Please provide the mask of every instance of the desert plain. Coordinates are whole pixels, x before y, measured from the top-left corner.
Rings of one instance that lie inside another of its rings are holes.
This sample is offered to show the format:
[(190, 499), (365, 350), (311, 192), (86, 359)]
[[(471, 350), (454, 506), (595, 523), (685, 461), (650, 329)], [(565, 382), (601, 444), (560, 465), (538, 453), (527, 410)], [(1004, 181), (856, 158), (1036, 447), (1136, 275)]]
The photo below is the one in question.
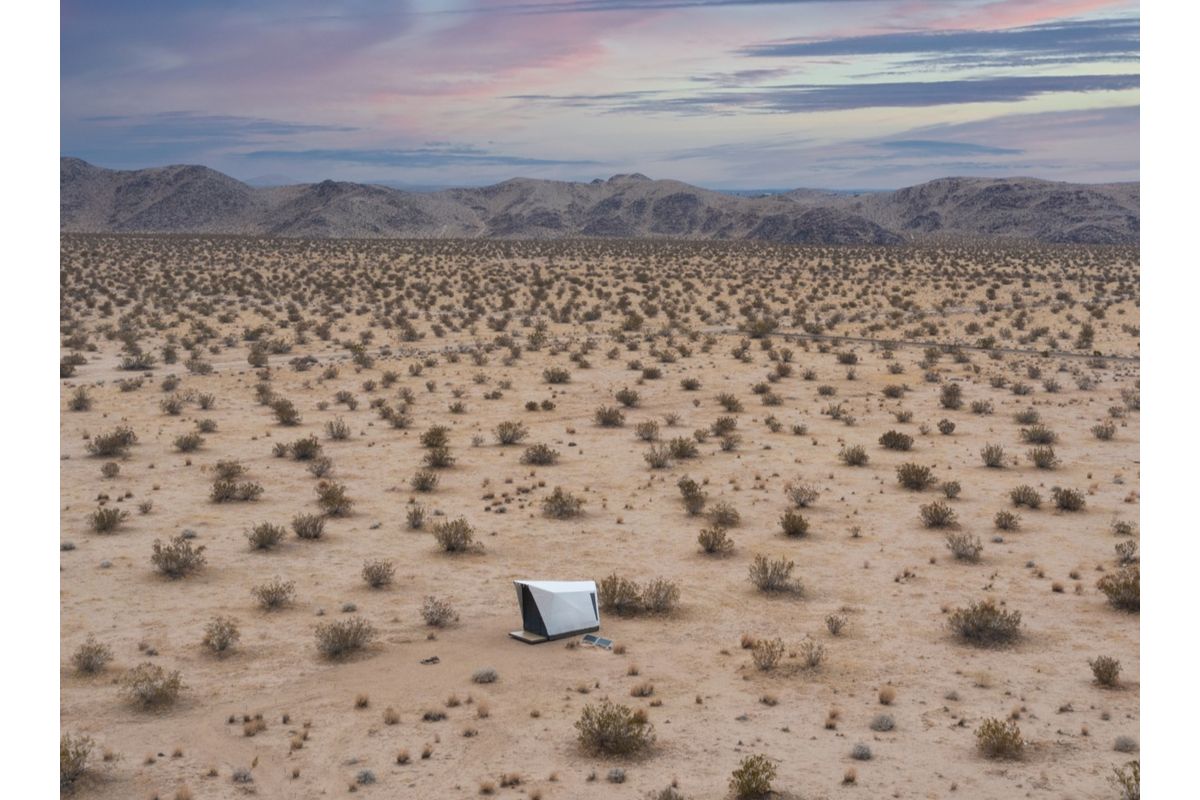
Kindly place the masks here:
[[(776, 796), (810, 798), (1120, 798), (1113, 771), (1138, 758), (1139, 267), (1136, 248), (954, 242), (907, 247), (822, 247), (686, 241), (374, 241), (68, 234), (61, 238), (61, 727), (90, 750), (73, 795), (98, 798), (372, 797), (723, 798), (744, 759), (764, 756)], [(616, 643), (612, 651), (578, 645), (578, 637), (530, 646), (507, 637), (520, 624), (513, 579), (601, 581), (601, 633)], [(622, 754), (581, 739), (580, 717), (606, 701), (626, 708), (639, 745)], [(1001, 636), (973, 635), (960, 624), (973, 605), (1008, 625)], [(993, 752), (978, 733), (986, 723), (1020, 732), (1018, 750)], [(359, 634), (347, 649), (322, 647), (336, 625)], [(1120, 662), (1110, 686), (1100, 680), (1104, 658)], [(752, 581), (756, 561), (774, 580)]]

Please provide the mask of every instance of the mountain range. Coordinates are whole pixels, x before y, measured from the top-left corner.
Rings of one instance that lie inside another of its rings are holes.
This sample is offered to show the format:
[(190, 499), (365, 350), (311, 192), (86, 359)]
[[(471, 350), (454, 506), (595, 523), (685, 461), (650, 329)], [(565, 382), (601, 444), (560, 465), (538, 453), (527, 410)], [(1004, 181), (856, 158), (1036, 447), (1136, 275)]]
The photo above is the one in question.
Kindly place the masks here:
[(624, 174), (585, 183), (515, 178), (491, 186), (412, 192), (379, 185), (331, 181), (283, 186), (253, 186), (203, 166), (181, 165), (133, 170), (108, 170), (73, 157), (60, 158), (60, 227), (63, 232), (240, 234), (308, 238), (480, 238), (539, 239), (586, 237), (722, 239), (815, 244), (897, 244), (946, 238), (1027, 240), (1052, 243), (1137, 244), (1139, 237), (1140, 183), (1074, 184), (1027, 178), (945, 178), (893, 191), (845, 193), (803, 189), (757, 197), (723, 193), (671, 180), (653, 180), (641, 174)]

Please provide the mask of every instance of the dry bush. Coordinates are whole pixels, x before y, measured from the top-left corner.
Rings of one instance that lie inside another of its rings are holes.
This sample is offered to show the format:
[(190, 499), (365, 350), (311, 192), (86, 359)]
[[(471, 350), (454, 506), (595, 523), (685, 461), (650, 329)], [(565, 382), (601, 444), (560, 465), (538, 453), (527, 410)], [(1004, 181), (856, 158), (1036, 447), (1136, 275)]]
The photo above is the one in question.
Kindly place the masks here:
[(564, 384), (570, 382), (570, 374), (568, 370), (560, 367), (547, 368), (543, 372), (543, 377), (546, 382), (550, 384)]
[(937, 427), (940, 433), (944, 435), (952, 435), (956, 428), (956, 424), (952, 421), (948, 419), (942, 419), (937, 423)]
[(84, 674), (95, 674), (101, 672), (112, 659), (112, 651), (108, 646), (97, 641), (90, 633), (86, 640), (76, 650), (70, 659), (77, 672)]
[(452, 553), (464, 552), (474, 547), (474, 529), (465, 518), (460, 517), (453, 520), (445, 520), (435, 523), (432, 528), (432, 532), (438, 544), (445, 552)]
[(569, 519), (581, 515), (584, 504), (583, 500), (566, 491), (560, 487), (556, 487), (551, 494), (544, 498), (542, 502), (542, 511), (545, 516), (555, 519)]
[(703, 528), (698, 536), (698, 542), (702, 552), (712, 555), (725, 555), (732, 551), (735, 543), (728, 537), (727, 530), (724, 526), (714, 523), (711, 527)]
[(91, 437), (86, 446), (87, 452), (92, 456), (109, 458), (127, 455), (130, 447), (137, 442), (137, 436), (129, 427), (121, 426), (108, 433)]
[(779, 638), (771, 639), (762, 638), (755, 641), (752, 647), (752, 658), (756, 667), (763, 671), (770, 671), (776, 668), (784, 656), (786, 649), (783, 640)]
[(292, 529), (298, 538), (306, 540), (318, 540), (324, 535), (325, 518), (315, 514), (301, 514), (294, 517), (291, 523)]
[(1114, 687), (1118, 685), (1121, 666), (1119, 661), (1109, 656), (1100, 656), (1088, 661), (1096, 683), (1105, 687)]
[(301, 416), (292, 401), (284, 398), (276, 398), (269, 404), (276, 419), (281, 425), (288, 426), (295, 426), (300, 424)]
[(1056, 508), (1062, 511), (1073, 512), (1082, 510), (1085, 506), (1086, 502), (1085, 497), (1083, 492), (1079, 490), (1059, 487), (1053, 487), (1051, 491), (1052, 498)]
[(621, 427), (624, 423), (624, 414), (618, 407), (612, 406), (599, 406), (594, 413), (594, 419), (597, 425), (601, 427)]
[(448, 447), (442, 446), (429, 448), (423, 458), (423, 463), (428, 467), (432, 469), (447, 469), (453, 466), (456, 462)]
[(1057, 443), (1058, 439), (1057, 435), (1052, 430), (1041, 424), (1036, 424), (1020, 430), (1020, 435), (1023, 441), (1028, 444), (1047, 445), (1051, 445)]
[(664, 578), (659, 577), (649, 581), (641, 590), (640, 603), (641, 609), (648, 613), (661, 614), (667, 614), (674, 610), (678, 604), (680, 596), (680, 591), (677, 584)]
[(1007, 759), (1012, 760), (1021, 758), (1025, 744), (1019, 729), (1014, 720), (1002, 720), (994, 718), (984, 720), (975, 732), (978, 750), (986, 757), (992, 759)]
[(820, 490), (816, 485), (801, 483), (803, 484), (788, 485), (785, 490), (785, 493), (791, 503), (797, 508), (808, 508), (815, 504), (820, 495)]
[(780, 519), (780, 525), (785, 536), (792, 538), (800, 538), (806, 536), (809, 530), (809, 522), (803, 515), (792, 509), (787, 509)]
[(809, 669), (815, 669), (819, 667), (826, 657), (826, 649), (823, 645), (811, 639), (806, 639), (799, 647), (799, 654), (801, 662), (804, 668)]
[(1014, 640), (1020, 636), (1021, 614), (1016, 611), (1005, 611), (994, 603), (990, 598), (956, 609), (951, 613), (947, 624), (951, 631), (966, 642), (979, 645), (1003, 644)]
[(97, 533), (110, 533), (116, 531), (129, 517), (129, 512), (109, 507), (101, 507), (88, 516), (89, 526)]
[(245, 533), (252, 549), (268, 550), (279, 544), (285, 536), (286, 532), (283, 526), (267, 523), (258, 523)]
[(472, 674), (471, 679), (473, 683), (480, 684), (488, 684), (495, 683), (498, 679), (498, 673), (496, 669), (489, 667), (476, 669)]
[(847, 445), (840, 450), (838, 456), (841, 461), (848, 466), (865, 466), (869, 461), (869, 455), (864, 447), (860, 445)]
[(173, 704), (182, 690), (186, 688), (178, 671), (168, 671), (159, 666), (149, 662), (145, 662), (129, 670), (121, 679), (122, 690), (131, 701), (143, 709), (163, 708)]
[(181, 435), (175, 438), (174, 443), (175, 448), (180, 452), (189, 453), (198, 450), (203, 444), (205, 440), (199, 433), (194, 432)]
[(753, 800), (772, 796), (772, 783), (777, 774), (777, 767), (765, 756), (756, 754), (744, 758), (733, 772), (729, 782), (730, 790), (736, 800)]
[(94, 744), (92, 739), (86, 736), (63, 733), (60, 737), (60, 791), (66, 793), (85, 774)]
[(1115, 608), (1127, 611), (1140, 612), (1140, 567), (1136, 565), (1131, 565), (1104, 576), (1097, 583), (1097, 587), (1107, 598), (1109, 603)]
[(775, 559), (769, 559), (766, 555), (758, 554), (749, 569), (749, 579), (759, 590), (765, 592), (803, 594), (803, 585), (800, 580), (790, 578), (795, 566), (794, 562), (782, 557)]
[(707, 517), (712, 525), (729, 528), (738, 526), (741, 521), (740, 513), (729, 503), (725, 501), (720, 501), (710, 506), (707, 512)]
[(901, 486), (907, 489), (920, 491), (935, 485), (937, 481), (929, 467), (910, 462), (897, 466), (896, 471), (897, 479)]
[(263, 487), (255, 482), (239, 482), (219, 479), (214, 482), (210, 495), (211, 500), (218, 503), (238, 501), (245, 502), (257, 500), (263, 492)]
[(830, 614), (825, 617), (825, 624), (830, 634), (836, 637), (840, 635), (847, 622), (847, 617), (840, 614)]
[(960, 385), (951, 383), (947, 383), (942, 386), (939, 402), (942, 407), (951, 410), (955, 410), (961, 408), (963, 404), (962, 395), (962, 389)]
[(295, 594), (295, 587), (293, 581), (284, 581), (277, 576), (272, 579), (251, 589), (251, 593), (265, 611), (279, 609), (291, 604), (294, 600)]
[(957, 513), (946, 503), (941, 500), (919, 506), (919, 512), (922, 522), (926, 527), (938, 529), (949, 528), (957, 526)]
[(495, 435), (499, 444), (507, 446), (517, 444), (528, 437), (529, 432), (527, 427), (523, 423), (516, 421), (506, 421), (498, 424), (495, 429)]
[(325, 430), (329, 439), (337, 441), (343, 441), (349, 439), (351, 435), (351, 430), (349, 425), (340, 417), (326, 422)]
[(393, 562), (386, 560), (365, 561), (362, 570), (362, 577), (369, 587), (376, 589), (390, 585), (394, 581), (395, 569)]
[(1030, 461), (1039, 469), (1055, 469), (1060, 463), (1052, 446), (1041, 446), (1029, 450), (1027, 454)]
[(226, 617), (217, 616), (210, 621), (205, 628), (202, 644), (214, 653), (223, 654), (233, 647), (240, 638), (240, 632), (236, 620)]
[(979, 562), (983, 548), (983, 544), (979, 538), (966, 533), (948, 533), (945, 540), (946, 546), (957, 560), (974, 563)]
[(1113, 775), (1109, 780), (1110, 784), (1118, 791), (1118, 800), (1140, 800), (1140, 761), (1133, 760), (1120, 767), (1113, 767)]
[(1026, 485), (1020, 485), (1011, 490), (1009, 494), (1010, 499), (1014, 506), (1020, 507), (1024, 506), (1035, 510), (1041, 507), (1042, 500), (1041, 496), (1032, 486)]
[(151, 562), (155, 569), (167, 577), (175, 579), (187, 576), (203, 568), (206, 562), (204, 552), (206, 548), (202, 545), (194, 547), (190, 541), (182, 536), (172, 537), (165, 545), (161, 540), (155, 540), (152, 546)]
[(635, 582), (613, 573), (597, 582), (598, 590), (598, 599), (602, 610), (615, 612), (620, 615), (629, 615), (636, 614), (641, 609), (641, 587)]
[(879, 444), (888, 450), (905, 451), (911, 450), (913, 444), (913, 440), (911, 436), (895, 430), (889, 430), (879, 438)]
[(1020, 516), (1011, 511), (1001, 510), (996, 513), (993, 518), (995, 527), (1000, 530), (1010, 531), (1019, 529), (1020, 520)]
[(982, 448), (980, 453), (984, 466), (991, 468), (1003, 468), (1005, 465), (1005, 453), (1004, 449), (1001, 445), (989, 444)]
[(367, 647), (376, 638), (376, 631), (369, 621), (358, 617), (352, 617), (341, 620), (319, 624), (315, 630), (316, 645), (321, 654), (332, 659), (340, 658)]
[(648, 750), (654, 744), (655, 736), (653, 727), (642, 710), (635, 711), (626, 706), (614, 703), (607, 699), (602, 699), (598, 703), (586, 705), (575, 725), (581, 747), (588, 752), (605, 756), (623, 756), (634, 755)]
[(522, 455), (521, 460), (523, 464), (539, 466), (548, 466), (557, 463), (560, 453), (544, 443), (539, 443), (527, 447)]
[(346, 485), (331, 481), (321, 481), (315, 488), (318, 504), (326, 515), (339, 517), (348, 515), (353, 507), (353, 501), (348, 497)]
[(296, 440), (288, 444), (282, 446), (282, 454), (290, 456), (293, 460), (306, 461), (315, 459), (321, 456), (323, 447), (315, 435), (311, 435)]
[(439, 478), (437, 474), (431, 470), (425, 469), (417, 471), (410, 480), (410, 486), (416, 491), (426, 493), (434, 491), (439, 483)]
[(423, 601), (421, 615), (426, 625), (437, 628), (443, 628), (458, 620), (458, 616), (449, 601), (431, 596), (426, 596)]

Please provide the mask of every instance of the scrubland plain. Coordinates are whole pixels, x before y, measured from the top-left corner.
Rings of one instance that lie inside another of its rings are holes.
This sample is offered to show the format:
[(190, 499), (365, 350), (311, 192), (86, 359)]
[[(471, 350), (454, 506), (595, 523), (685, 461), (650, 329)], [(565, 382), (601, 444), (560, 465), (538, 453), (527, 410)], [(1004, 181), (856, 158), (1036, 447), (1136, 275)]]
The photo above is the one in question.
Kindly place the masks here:
[[(888, 797), (1119, 797), (1138, 760), (1139, 267), (1136, 248), (960, 244), (907, 248), (826, 248), (687, 242), (310, 241), (227, 237), (63, 235), (61, 245), (61, 699), (63, 787), (83, 798), (526, 796), (532, 798)], [(531, 647), (506, 637), (519, 624), (513, 578), (599, 580), (612, 653), (562, 641)]]

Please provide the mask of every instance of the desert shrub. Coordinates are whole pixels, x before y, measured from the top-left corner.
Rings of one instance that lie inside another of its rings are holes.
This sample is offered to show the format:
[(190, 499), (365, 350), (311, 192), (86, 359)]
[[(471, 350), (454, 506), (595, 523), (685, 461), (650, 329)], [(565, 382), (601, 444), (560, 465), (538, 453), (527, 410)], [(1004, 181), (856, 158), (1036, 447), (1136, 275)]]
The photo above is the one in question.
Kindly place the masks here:
[(320, 479), (329, 476), (333, 469), (333, 463), (331, 459), (325, 456), (321, 456), (308, 462), (307, 471), (315, 477)]
[(743, 405), (735, 396), (729, 393), (722, 393), (717, 396), (717, 401), (722, 407), (726, 411), (730, 413), (737, 413), (743, 411)]
[(776, 668), (784, 656), (786, 648), (781, 638), (769, 639), (761, 638), (754, 641), (751, 651), (753, 662), (758, 669), (764, 671), (770, 671)]
[(269, 550), (281, 542), (285, 535), (285, 530), (282, 526), (269, 523), (260, 523), (251, 527), (246, 533), (252, 549)]
[(957, 498), (961, 493), (961, 484), (957, 481), (946, 481), (941, 484), (941, 489), (946, 498), (952, 500)]
[(129, 512), (111, 507), (100, 507), (89, 515), (88, 519), (89, 525), (95, 533), (110, 533), (116, 531), (129, 517)]
[(791, 503), (797, 508), (808, 508), (815, 504), (820, 495), (820, 491), (818, 487), (811, 484), (802, 483), (800, 484), (788, 485), (785, 489), (785, 493)]
[(693, 459), (699, 455), (697, 444), (695, 440), (684, 437), (675, 437), (668, 441), (666, 445), (671, 457), (681, 460)]
[(785, 536), (792, 538), (798, 538), (806, 536), (809, 530), (809, 523), (807, 519), (795, 510), (789, 509), (780, 517), (780, 525)]
[(637, 406), (640, 399), (638, 392), (626, 387), (615, 393), (615, 399), (623, 406), (628, 408)]
[(1113, 775), (1109, 779), (1110, 784), (1115, 788), (1118, 794), (1118, 800), (1140, 800), (1140, 762), (1136, 760), (1131, 760), (1121, 767), (1113, 767)]
[(895, 727), (895, 722), (892, 716), (888, 714), (879, 714), (874, 717), (869, 724), (870, 729), (877, 732), (887, 732), (892, 731)]
[(672, 461), (670, 448), (666, 446), (652, 445), (642, 456), (651, 469), (663, 469), (667, 468), (671, 465)]
[(680, 384), (685, 391), (698, 391), (701, 387), (701, 383), (698, 378), (690, 377), (681, 379)]
[(730, 791), (737, 800), (749, 800), (766, 797), (772, 795), (772, 783), (777, 774), (777, 768), (766, 756), (756, 754), (744, 758), (733, 772), (729, 782)]
[(980, 415), (991, 415), (994, 411), (993, 403), (989, 400), (977, 400), (971, 402), (970, 409), (973, 414)]
[(71, 411), (78, 412), (82, 412), (90, 410), (93, 404), (93, 399), (85, 386), (78, 386), (68, 402), (68, 407)]
[(410, 485), (415, 491), (422, 492), (432, 492), (437, 486), (439, 482), (439, 478), (437, 474), (431, 470), (425, 469), (417, 471), (410, 480)]
[(527, 447), (521, 458), (521, 462), (528, 465), (533, 465), (546, 466), (555, 464), (560, 456), (560, 453), (544, 443), (539, 443)]
[(919, 513), (923, 524), (930, 528), (943, 528), (954, 527), (957, 523), (957, 516), (955, 511), (943, 501), (934, 501), (934, 502), (920, 506)]
[(936, 484), (936, 479), (929, 467), (910, 462), (897, 466), (896, 471), (897, 479), (901, 486), (907, 489), (921, 491)]
[(528, 437), (529, 430), (523, 423), (514, 421), (506, 421), (498, 424), (494, 431), (497, 441), (502, 445), (512, 445), (517, 444)]
[(723, 555), (732, 551), (734, 544), (727, 534), (727, 530), (723, 525), (714, 524), (709, 527), (702, 529), (698, 537), (699, 546), (704, 553), (712, 555)]
[(206, 418), (197, 421), (197, 429), (199, 433), (213, 433), (217, 431), (218, 427), (217, 423), (214, 419)]
[(544, 369), (543, 376), (546, 382), (550, 384), (564, 384), (569, 382), (570, 378), (570, 374), (568, 370), (560, 367), (553, 367)]
[(1021, 757), (1025, 743), (1015, 721), (990, 718), (984, 720), (975, 732), (978, 750), (986, 757), (992, 759), (1017, 759)]
[(215, 502), (252, 501), (261, 496), (263, 488), (260, 484), (253, 482), (239, 482), (218, 479), (214, 483), (209, 497)]
[(165, 545), (161, 540), (155, 540), (152, 546), (151, 562), (155, 569), (167, 577), (174, 579), (184, 577), (201, 569), (205, 565), (204, 546), (193, 546), (192, 542), (183, 536), (171, 538)]
[(1082, 491), (1067, 488), (1057, 487), (1053, 487), (1051, 491), (1052, 498), (1056, 508), (1062, 511), (1073, 512), (1082, 510), (1086, 504), (1085, 497)]
[(680, 591), (677, 584), (664, 578), (659, 577), (651, 580), (641, 589), (639, 601), (640, 609), (648, 613), (664, 614), (672, 612), (678, 604), (680, 596)]
[(1024, 506), (1033, 509), (1039, 509), (1042, 501), (1041, 495), (1031, 486), (1027, 485), (1021, 485), (1010, 491), (1009, 496), (1013, 505), (1019, 507)]
[(1117, 559), (1119, 565), (1124, 566), (1138, 562), (1137, 546), (1137, 542), (1132, 540), (1128, 540), (1117, 543), (1114, 547)]
[(421, 446), (428, 449), (447, 447), (449, 443), (449, 434), (450, 430), (447, 426), (432, 426), (420, 435), (420, 440)]
[(803, 590), (802, 582), (791, 577), (795, 564), (783, 557), (771, 559), (764, 555), (760, 554), (755, 556), (754, 562), (749, 569), (749, 579), (760, 591), (769, 592), (801, 594)]
[(452, 456), (448, 447), (440, 446), (428, 449), (423, 458), (423, 462), (427, 467), (435, 469), (443, 469), (448, 468), (454, 465), (456, 459)]
[(869, 746), (862, 743), (858, 743), (853, 746), (850, 754), (851, 758), (861, 761), (868, 761), (872, 759), (873, 755)]
[(78, 673), (85, 674), (95, 674), (103, 670), (112, 659), (112, 651), (108, 646), (96, 640), (94, 635), (89, 635), (85, 641), (72, 653), (71, 662)]
[(598, 599), (602, 610), (611, 611), (620, 615), (629, 615), (637, 613), (641, 606), (641, 588), (637, 583), (614, 573), (598, 581)]
[(275, 398), (270, 404), (273, 413), (280, 424), (286, 426), (295, 426), (300, 424), (301, 417), (293, 402), (284, 398)]
[(250, 593), (264, 610), (274, 610), (282, 608), (292, 603), (295, 595), (295, 587), (293, 582), (281, 580), (278, 576), (252, 588)]
[(1109, 656), (1100, 656), (1094, 659), (1090, 659), (1088, 663), (1092, 671), (1095, 681), (1103, 687), (1115, 687), (1118, 683), (1121, 666), (1119, 661)]
[(659, 436), (659, 424), (655, 421), (651, 420), (637, 423), (635, 426), (634, 431), (637, 438), (643, 441), (652, 442), (657, 440)]
[(940, 433), (944, 435), (951, 435), (956, 428), (956, 424), (952, 421), (948, 419), (942, 419), (937, 423), (937, 427)]
[(466, 519), (461, 517), (453, 520), (445, 520), (435, 523), (432, 528), (432, 532), (438, 544), (445, 552), (454, 553), (466, 551), (474, 546), (474, 532), (473, 528)]
[(220, 460), (214, 465), (214, 470), (219, 480), (234, 480), (245, 474), (247, 470), (241, 463), (235, 460)]
[(473, 683), (480, 684), (488, 684), (495, 683), (498, 679), (498, 673), (496, 669), (489, 667), (476, 669), (472, 674), (471, 679)]
[(624, 415), (618, 407), (614, 406), (599, 406), (594, 413), (594, 419), (597, 425), (604, 427), (621, 427), (624, 423)]
[(948, 625), (952, 632), (969, 643), (982, 645), (1007, 643), (1016, 639), (1020, 635), (1021, 613), (1016, 611), (1006, 611), (996, 605), (994, 601), (987, 599), (956, 609), (950, 614)]
[(149, 662), (145, 662), (129, 670), (121, 679), (122, 690), (132, 702), (144, 709), (162, 708), (172, 705), (185, 687), (179, 671), (168, 671), (159, 666)]
[(962, 396), (962, 389), (960, 385), (951, 383), (947, 383), (942, 386), (939, 402), (942, 407), (951, 410), (955, 410), (961, 408), (963, 403)]
[(953, 555), (955, 559), (974, 563), (979, 561), (983, 547), (981, 540), (976, 536), (965, 533), (947, 533), (945, 541), (946, 545)]
[(826, 652), (825, 646), (811, 639), (807, 639), (801, 643), (799, 650), (799, 654), (802, 665), (807, 669), (814, 669), (818, 668), (825, 658)]
[(324, 532), (325, 519), (319, 515), (311, 514), (301, 514), (294, 517), (291, 524), (293, 531), (298, 538), (308, 540), (313, 540), (320, 539)]
[(709, 429), (714, 436), (723, 436), (736, 430), (738, 422), (736, 417), (724, 415), (720, 416), (711, 424)]
[(707, 496), (696, 481), (687, 476), (683, 476), (676, 484), (680, 490), (685, 509), (689, 515), (694, 516), (699, 515), (703, 510), (707, 502)]
[(982, 448), (980, 453), (984, 466), (991, 468), (1004, 468), (1005, 453), (1004, 449), (1001, 445), (993, 444), (988, 444)]
[(592, 753), (608, 756), (622, 756), (638, 754), (650, 748), (655, 740), (654, 730), (644, 712), (635, 710), (603, 698), (598, 703), (585, 706), (575, 727), (578, 732), (578, 740), (583, 749)]
[(560, 487), (556, 487), (551, 494), (544, 498), (542, 502), (542, 508), (544, 515), (556, 519), (569, 519), (581, 515), (584, 504), (583, 500), (566, 491)]
[(325, 428), (327, 437), (332, 440), (339, 441), (343, 441), (349, 439), (351, 435), (351, 430), (349, 425), (340, 417), (326, 422)]
[(418, 504), (414, 504), (409, 507), (406, 513), (406, 524), (409, 529), (414, 530), (420, 530), (424, 525), (427, 513), (424, 506)]
[(1037, 468), (1044, 469), (1055, 469), (1060, 463), (1052, 446), (1041, 446), (1030, 449), (1027, 454), (1028, 458)]
[(993, 519), (996, 529), (1009, 531), (1018, 529), (1020, 521), (1020, 516), (1012, 512), (1005, 510), (1001, 510), (996, 513)]
[(348, 515), (353, 507), (353, 501), (348, 497), (345, 485), (330, 481), (321, 481), (315, 488), (318, 505), (326, 515), (339, 517)]
[(205, 628), (202, 644), (214, 653), (223, 654), (233, 647), (240, 638), (240, 632), (236, 620), (226, 617), (217, 616), (210, 621)]
[(68, 790), (85, 774), (94, 744), (91, 738), (81, 735), (77, 736), (64, 732), (60, 737), (60, 791), (64, 793)]
[(384, 560), (365, 561), (362, 570), (362, 575), (365, 582), (372, 588), (378, 589), (389, 585), (394, 581), (395, 569), (393, 562)]
[(865, 448), (860, 445), (847, 445), (840, 450), (838, 456), (841, 461), (848, 466), (865, 466), (869, 460), (869, 456)]
[(304, 461), (313, 460), (321, 456), (323, 447), (315, 435), (310, 436), (298, 439), (283, 447), (282, 454), (288, 455), (295, 460)]
[(1032, 444), (1046, 445), (1055, 444), (1058, 439), (1057, 435), (1051, 430), (1045, 426), (1040, 424), (1036, 424), (1020, 430), (1020, 436), (1025, 443)]
[(165, 414), (175, 416), (181, 414), (184, 407), (184, 399), (178, 395), (173, 395), (160, 401), (160, 408)]
[(1108, 441), (1114, 439), (1116, 432), (1116, 425), (1111, 422), (1105, 422), (1094, 426), (1090, 429), (1095, 438), (1102, 441)]
[(889, 430), (879, 438), (879, 442), (884, 448), (897, 451), (907, 451), (912, 448), (913, 440), (911, 436), (895, 430)]
[(711, 506), (707, 512), (707, 517), (712, 525), (729, 528), (738, 526), (741, 520), (739, 512), (730, 503), (723, 501), (719, 501)]
[(1105, 595), (1112, 606), (1118, 609), (1134, 612), (1140, 611), (1140, 567), (1135, 564), (1122, 568), (1116, 572), (1105, 575), (1097, 583), (1097, 588)]
[(107, 433), (91, 437), (86, 446), (87, 452), (93, 456), (110, 458), (127, 455), (129, 448), (137, 442), (137, 436), (130, 428), (122, 426)]
[(332, 659), (340, 658), (367, 647), (376, 638), (376, 631), (369, 621), (358, 617), (352, 617), (344, 619), (320, 624), (315, 629), (316, 646), (321, 654)]

